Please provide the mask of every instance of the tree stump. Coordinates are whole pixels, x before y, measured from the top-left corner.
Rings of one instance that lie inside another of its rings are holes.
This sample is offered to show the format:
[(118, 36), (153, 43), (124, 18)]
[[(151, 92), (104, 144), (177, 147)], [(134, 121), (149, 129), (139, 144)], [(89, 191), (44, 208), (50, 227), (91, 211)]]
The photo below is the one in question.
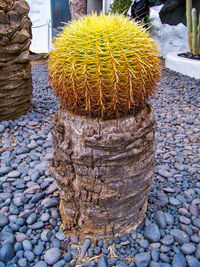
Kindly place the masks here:
[(101, 238), (107, 239), (117, 235), (126, 233), (140, 225), (144, 218), (147, 207), (147, 200), (149, 191), (153, 181), (154, 172), (155, 132), (155, 118), (151, 106), (147, 105), (135, 116), (131, 116), (114, 120), (104, 121), (100, 119), (92, 119), (75, 115), (61, 108), (55, 116), (51, 124), (51, 129), (53, 141), (53, 158), (49, 169), (57, 181), (60, 197), (60, 211), (63, 227), (69, 235), (71, 234), (79, 236), (80, 239), (89, 238), (94, 240)]
[(31, 22), (28, 16), (29, 6), (25, 0), (19, 0), (15, 1), (11, 0), (0, 0), (0, 121), (4, 120), (15, 119), (21, 115), (26, 113), (29, 108), (32, 95), (32, 81), (31, 66), (29, 62), (29, 48), (31, 41)]

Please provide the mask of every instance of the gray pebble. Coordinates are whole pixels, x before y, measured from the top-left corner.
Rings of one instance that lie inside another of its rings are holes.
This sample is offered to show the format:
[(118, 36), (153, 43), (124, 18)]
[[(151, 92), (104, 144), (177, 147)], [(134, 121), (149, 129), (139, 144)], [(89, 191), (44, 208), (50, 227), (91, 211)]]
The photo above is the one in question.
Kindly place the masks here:
[(30, 241), (29, 240), (25, 240), (21, 243), (23, 244), (23, 249), (26, 251), (31, 251), (32, 249), (32, 245)]
[(14, 257), (14, 252), (13, 248), (10, 244), (6, 244), (2, 246), (0, 250), (0, 260), (6, 264), (8, 262)]
[(144, 235), (145, 239), (146, 239), (151, 242), (158, 242), (160, 239), (160, 232), (158, 227), (157, 224), (152, 224), (147, 227), (146, 228), (144, 232)]
[(186, 255), (191, 255), (195, 253), (196, 249), (195, 245), (192, 243), (186, 243), (181, 246), (181, 251)]
[(4, 215), (1, 215), (0, 213), (0, 227), (3, 227), (9, 223), (8, 217)]
[(200, 262), (193, 256), (188, 255), (187, 257), (186, 255), (186, 259), (188, 266), (189, 267), (200, 267)]
[(34, 267), (47, 267), (47, 266), (46, 262), (42, 261), (40, 261), (33, 266)]
[(189, 241), (190, 240), (188, 235), (184, 232), (178, 229), (174, 229), (170, 230), (170, 235), (172, 235), (174, 237), (175, 241), (176, 241), (180, 244), (188, 243)]
[(135, 263), (137, 267), (142, 267), (140, 266), (144, 267), (148, 267), (151, 260), (151, 254), (148, 252), (144, 252), (146, 253), (141, 253), (136, 255), (135, 258)]
[(165, 213), (162, 211), (157, 211), (154, 216), (154, 220), (160, 228), (165, 229), (167, 225), (166, 216), (165, 218)]
[(172, 267), (186, 267), (186, 261), (185, 257), (181, 254), (175, 254), (173, 258), (172, 265)]
[(97, 267), (108, 267), (108, 263), (106, 255), (102, 254), (99, 259), (98, 262)]
[(51, 248), (47, 250), (44, 255), (44, 259), (47, 264), (52, 265), (57, 262), (60, 258), (61, 257), (61, 253), (59, 249), (57, 248)]
[(8, 178), (16, 178), (20, 177), (21, 173), (22, 172), (15, 170), (17, 171), (12, 171), (8, 173)]

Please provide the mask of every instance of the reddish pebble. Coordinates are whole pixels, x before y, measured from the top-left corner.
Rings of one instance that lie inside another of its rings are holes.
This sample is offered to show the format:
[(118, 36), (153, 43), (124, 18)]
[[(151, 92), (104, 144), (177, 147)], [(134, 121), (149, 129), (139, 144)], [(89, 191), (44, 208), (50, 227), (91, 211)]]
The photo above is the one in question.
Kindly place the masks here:
[(29, 121), (28, 124), (30, 126), (34, 126), (38, 125), (38, 122), (36, 121)]

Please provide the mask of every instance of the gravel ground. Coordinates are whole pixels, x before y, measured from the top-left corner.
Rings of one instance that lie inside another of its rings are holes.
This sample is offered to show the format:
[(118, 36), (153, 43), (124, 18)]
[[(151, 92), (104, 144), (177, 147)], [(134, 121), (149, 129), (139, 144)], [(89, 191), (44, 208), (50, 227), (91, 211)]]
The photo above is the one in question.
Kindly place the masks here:
[[(59, 202), (57, 195), (57, 187), (55, 181), (49, 174), (47, 166), (52, 154), (51, 145), (51, 135), (49, 131), (49, 124), (58, 107), (58, 102), (53, 95), (47, 81), (47, 72), (43, 65), (34, 65), (32, 70), (33, 74), (34, 95), (29, 113), (14, 121), (0, 122), (0, 266), (18, 266), (22, 267), (31, 266), (40, 267), (51, 266), (55, 267), (70, 266), (96, 266), (100, 267), (113, 266), (124, 267), (128, 266), (175, 267), (200, 267), (200, 196), (199, 141), (200, 123), (198, 110), (200, 106), (199, 102), (200, 90), (200, 82), (196, 80), (169, 71), (164, 69), (158, 92), (155, 98), (151, 101), (154, 107), (157, 118), (157, 143), (155, 180), (150, 193), (147, 217), (140, 227), (126, 235), (112, 239), (106, 243), (100, 239), (95, 247), (87, 238), (82, 245), (74, 235), (68, 239), (60, 228), (61, 222), (57, 207)], [(84, 257), (85, 263), (79, 263), (80, 254)]]

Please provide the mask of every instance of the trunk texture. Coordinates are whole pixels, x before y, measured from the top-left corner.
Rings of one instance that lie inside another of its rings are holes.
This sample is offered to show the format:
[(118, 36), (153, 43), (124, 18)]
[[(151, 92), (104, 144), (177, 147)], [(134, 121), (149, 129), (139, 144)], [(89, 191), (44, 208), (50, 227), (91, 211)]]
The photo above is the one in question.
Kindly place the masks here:
[(29, 63), (29, 48), (31, 41), (31, 22), (28, 16), (29, 6), (25, 0), (11, 1), (13, 0), (0, 0), (0, 121), (4, 120), (15, 119), (26, 112), (29, 108), (32, 95), (32, 81), (31, 66)]
[(144, 219), (147, 206), (147, 201), (149, 190), (152, 184), (154, 173), (155, 129), (155, 119), (153, 111), (150, 106), (146, 106), (137, 116), (133, 117), (122, 118), (115, 120), (104, 121), (96, 119), (90, 119), (83, 117), (74, 115), (65, 110), (59, 110), (51, 124), (51, 130), (53, 138), (53, 151), (54, 153), (50, 168), (51, 172), (57, 181), (59, 189), (60, 199), (60, 210), (63, 226), (68, 234), (78, 235), (80, 239), (89, 237), (94, 240), (98, 238), (108, 239), (116, 235), (126, 233), (138, 226)]
[(69, 0), (69, 4), (71, 16), (72, 20), (77, 18), (78, 17), (82, 15), (86, 15), (87, 13), (87, 0)]

